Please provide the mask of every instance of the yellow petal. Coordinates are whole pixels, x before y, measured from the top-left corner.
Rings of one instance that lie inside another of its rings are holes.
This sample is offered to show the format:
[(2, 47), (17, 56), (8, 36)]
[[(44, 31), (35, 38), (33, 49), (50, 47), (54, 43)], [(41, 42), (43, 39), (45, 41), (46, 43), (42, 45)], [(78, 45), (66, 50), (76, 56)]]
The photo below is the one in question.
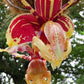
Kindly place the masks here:
[(51, 63), (53, 69), (55, 69), (55, 68), (60, 66), (63, 59), (57, 59), (55, 55), (51, 49), (50, 45), (46, 45), (37, 37), (33, 37), (32, 46), (36, 51), (37, 49), (39, 53), (41, 57), (42, 57)]
[(65, 33), (61, 25), (55, 22), (50, 21), (46, 22), (46, 23), (44, 27), (44, 32), (46, 37), (50, 43), (52, 49), (58, 59), (63, 59), (63, 55), (64, 47), (66, 45), (64, 45), (66, 41), (66, 38)]
[(71, 50), (72, 50), (71, 45), (70, 39), (67, 39), (65, 45), (66, 52), (65, 50), (63, 54), (63, 59), (66, 59), (69, 54), (70, 54)]

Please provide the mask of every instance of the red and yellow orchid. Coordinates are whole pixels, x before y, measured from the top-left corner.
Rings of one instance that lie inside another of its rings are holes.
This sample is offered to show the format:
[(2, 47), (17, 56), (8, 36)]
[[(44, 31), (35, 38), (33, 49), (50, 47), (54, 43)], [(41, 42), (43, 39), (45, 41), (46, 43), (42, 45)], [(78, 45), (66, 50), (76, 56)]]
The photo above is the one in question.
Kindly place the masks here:
[[(21, 14), (15, 17), (11, 22), (6, 33), (7, 43), (9, 47), (5, 49), (1, 49), (0, 51), (2, 52), (4, 51), (8, 52), (8, 53), (13, 55), (13, 56), (25, 59), (31, 61), (28, 67), (27, 73), (26, 76), (26, 80), (28, 84), (38, 84), (39, 81), (39, 84), (49, 84), (51, 79), (51, 75), (49, 71), (48, 72), (45, 64), (44, 59), (50, 62), (52, 66), (53, 69), (60, 66), (63, 60), (67, 58), (67, 57), (71, 51), (71, 44), (69, 40), (69, 39), (74, 31), (74, 26), (70, 18), (65, 14), (63, 14), (63, 10), (64, 11), (72, 4), (77, 0), (69, 0), (69, 2), (62, 7), (62, 1), (60, 0), (35, 0), (35, 11), (26, 0), (21, 0), (22, 3), (29, 9), (31, 13), (27, 13)], [(31, 56), (26, 56), (22, 54), (18, 54), (17, 51), (21, 51), (22, 52), (27, 51), (30, 55)], [(31, 42), (32, 42), (32, 48), (27, 44)], [(49, 78), (48, 79), (48, 81), (44, 81), (45, 77)], [(30, 81), (30, 80), (34, 80), (35, 81)]]

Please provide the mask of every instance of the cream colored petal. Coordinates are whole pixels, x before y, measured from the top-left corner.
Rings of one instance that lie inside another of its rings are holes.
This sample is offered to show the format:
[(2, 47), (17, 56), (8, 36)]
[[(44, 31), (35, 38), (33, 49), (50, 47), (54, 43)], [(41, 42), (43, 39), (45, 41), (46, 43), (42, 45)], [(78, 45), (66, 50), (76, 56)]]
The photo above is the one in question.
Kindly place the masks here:
[(63, 59), (57, 59), (55, 55), (51, 49), (50, 45), (46, 45), (37, 37), (33, 37), (32, 46), (36, 51), (37, 49), (39, 53), (41, 57), (42, 57), (51, 63), (53, 69), (55, 69), (55, 68), (60, 66)]

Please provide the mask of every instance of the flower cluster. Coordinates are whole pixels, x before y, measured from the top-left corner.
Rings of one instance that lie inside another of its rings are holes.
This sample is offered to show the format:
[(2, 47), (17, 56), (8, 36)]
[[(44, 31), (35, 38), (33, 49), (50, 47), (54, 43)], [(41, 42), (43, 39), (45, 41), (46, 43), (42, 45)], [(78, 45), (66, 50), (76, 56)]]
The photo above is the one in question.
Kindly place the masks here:
[[(70, 18), (65, 14), (63, 14), (63, 11), (67, 9), (69, 6), (75, 2), (75, 0), (69, 0), (69, 2), (62, 7), (62, 5), (61, 7), (62, 1), (60, 0), (35, 0), (35, 11), (26, 0), (21, 0), (25, 7), (29, 9), (31, 13), (24, 13), (17, 16), (12, 20), (8, 28), (6, 33), (7, 43), (9, 47), (8, 47), (5, 49), (1, 49), (0, 52), (6, 51), (7, 52), (15, 57), (17, 57), (25, 59), (30, 61), (27, 72), (26, 76), (25, 74), (26, 82), (29, 84), (50, 84), (51, 79), (51, 75), (50, 71), (47, 71), (46, 62), (47, 61), (49, 61), (50, 62), (53, 69), (57, 68), (55, 67), (60, 67), (61, 64), (63, 60), (67, 58), (67, 57), (71, 51), (71, 45), (70, 40), (69, 40), (71, 36), (74, 31), (74, 26)], [(20, 54), (16, 52), (18, 51), (22, 52), (27, 51), (29, 54), (29, 56), (25, 56), (24, 54)], [(27, 45), (31, 42), (32, 44), (32, 46)]]

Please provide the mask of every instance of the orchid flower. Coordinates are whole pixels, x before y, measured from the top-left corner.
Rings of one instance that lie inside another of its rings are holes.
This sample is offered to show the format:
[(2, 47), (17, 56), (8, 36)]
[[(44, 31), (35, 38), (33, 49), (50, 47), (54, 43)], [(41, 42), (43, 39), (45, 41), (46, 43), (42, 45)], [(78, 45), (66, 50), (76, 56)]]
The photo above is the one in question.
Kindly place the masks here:
[[(53, 69), (60, 66), (63, 60), (67, 58), (67, 57), (71, 51), (71, 46), (70, 39), (69, 39), (74, 31), (74, 26), (70, 18), (65, 14), (62, 13), (72, 4), (77, 0), (71, 0), (62, 7), (62, 1), (60, 0), (35, 0), (35, 10), (33, 9), (29, 3), (25, 0), (21, 0), (22, 3), (29, 9), (31, 13), (24, 13), (16, 16), (11, 22), (8, 28), (6, 33), (7, 43), (9, 47), (5, 49), (0, 49), (0, 52), (6, 51), (7, 52), (15, 57), (17, 57), (25, 59), (31, 61), (28, 67), (27, 73), (26, 76), (26, 80), (28, 84), (38, 84), (39, 81), (39, 84), (49, 84), (51, 79), (51, 75), (49, 71), (48, 72), (45, 64), (43, 61), (44, 59), (50, 62), (52, 66)], [(27, 56), (23, 54), (18, 54), (17, 51), (18, 51), (22, 52), (27, 51), (30, 55)], [(45, 78), (46, 76), (48, 79), (48, 81), (46, 82), (41, 80), (44, 80), (41, 78)], [(32, 44), (32, 48), (27, 44), (31, 42)], [(30, 80), (34, 80), (34, 82), (30, 82)], [(42, 66), (44, 67), (41, 67)]]
[[(45, 64), (42, 60), (38, 59), (34, 60), (32, 60), (29, 64), (28, 66), (27, 73), (25, 76), (27, 84), (50, 84), (51, 80), (51, 75), (50, 71), (47, 71), (47, 68)], [(38, 66), (35, 66), (36, 65)]]

